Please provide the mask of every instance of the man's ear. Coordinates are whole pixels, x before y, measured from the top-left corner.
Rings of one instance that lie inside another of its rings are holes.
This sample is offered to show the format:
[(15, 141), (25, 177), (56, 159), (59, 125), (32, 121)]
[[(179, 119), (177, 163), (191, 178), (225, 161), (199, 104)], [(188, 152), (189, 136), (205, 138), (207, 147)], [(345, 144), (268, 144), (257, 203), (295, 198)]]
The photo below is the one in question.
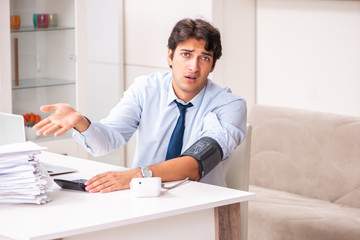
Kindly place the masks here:
[(172, 65), (173, 61), (172, 62), (173, 57), (173, 53), (171, 49), (168, 49), (167, 61), (169, 66), (170, 66), (171, 69)]

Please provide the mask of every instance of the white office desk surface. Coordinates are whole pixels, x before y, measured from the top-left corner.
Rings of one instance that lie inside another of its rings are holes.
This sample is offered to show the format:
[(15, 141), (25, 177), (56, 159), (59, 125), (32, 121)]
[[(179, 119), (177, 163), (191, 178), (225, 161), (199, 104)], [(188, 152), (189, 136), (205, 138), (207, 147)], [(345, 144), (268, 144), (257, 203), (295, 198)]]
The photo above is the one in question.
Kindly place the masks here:
[[(163, 191), (159, 197), (149, 198), (136, 198), (132, 196), (130, 190), (124, 190), (104, 194), (100, 193), (91, 193), (60, 189), (54, 182), (54, 190), (51, 194), (52, 201), (43, 205), (21, 204), (0, 204), (0, 237), (15, 239), (51, 239), (62, 238), (80, 234), (88, 233), (169, 217), (235, 203), (251, 200), (255, 198), (256, 194), (190, 181), (174, 189), (167, 191)], [(121, 170), (125, 168), (78, 158), (65, 156), (44, 151), (40, 156), (41, 161), (79, 169), (78, 172), (56, 176), (55, 178), (71, 179), (82, 178), (88, 178), (96, 174), (112, 170)]]

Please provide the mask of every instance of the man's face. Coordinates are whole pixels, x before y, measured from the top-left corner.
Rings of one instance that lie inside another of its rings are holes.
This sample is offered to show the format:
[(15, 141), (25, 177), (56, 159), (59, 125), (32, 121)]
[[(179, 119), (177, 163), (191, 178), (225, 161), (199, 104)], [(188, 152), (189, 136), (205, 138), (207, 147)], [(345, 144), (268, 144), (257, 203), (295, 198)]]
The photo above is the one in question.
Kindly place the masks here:
[(209, 52), (205, 50), (205, 46), (206, 42), (203, 40), (198, 40), (191, 38), (187, 40), (178, 44), (173, 54), (173, 58), (171, 58), (172, 52), (169, 48), (167, 60), (168, 64), (172, 66), (173, 83), (173, 87), (174, 91), (178, 98), (186, 102), (190, 101), (194, 96), (201, 91), (206, 84), (208, 75), (214, 70), (213, 63), (213, 52)]

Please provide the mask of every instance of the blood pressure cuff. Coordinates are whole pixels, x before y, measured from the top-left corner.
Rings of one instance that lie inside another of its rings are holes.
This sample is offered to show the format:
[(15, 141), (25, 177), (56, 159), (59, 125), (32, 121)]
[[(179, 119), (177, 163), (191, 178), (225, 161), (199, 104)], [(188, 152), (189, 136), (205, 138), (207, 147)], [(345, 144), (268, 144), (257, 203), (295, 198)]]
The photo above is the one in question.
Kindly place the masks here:
[(180, 156), (190, 156), (196, 159), (197, 162), (199, 166), (200, 176), (200, 178), (204, 177), (207, 174), (214, 168), (215, 168), (222, 159), (223, 157), (223, 152), (220, 146), (217, 141), (209, 137), (203, 137), (197, 141)]

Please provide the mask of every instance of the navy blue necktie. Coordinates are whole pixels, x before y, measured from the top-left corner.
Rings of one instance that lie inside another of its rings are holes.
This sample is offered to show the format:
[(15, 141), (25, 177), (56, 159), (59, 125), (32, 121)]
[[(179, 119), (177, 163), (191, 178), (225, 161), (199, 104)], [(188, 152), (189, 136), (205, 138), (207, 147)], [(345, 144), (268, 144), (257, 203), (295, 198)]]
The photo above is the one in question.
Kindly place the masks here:
[(178, 119), (170, 140), (166, 156), (166, 160), (178, 157), (180, 156), (183, 143), (183, 138), (185, 126), (185, 118), (186, 108), (193, 106), (191, 103), (184, 105), (175, 101), (175, 102), (178, 106), (180, 113), (180, 115)]

